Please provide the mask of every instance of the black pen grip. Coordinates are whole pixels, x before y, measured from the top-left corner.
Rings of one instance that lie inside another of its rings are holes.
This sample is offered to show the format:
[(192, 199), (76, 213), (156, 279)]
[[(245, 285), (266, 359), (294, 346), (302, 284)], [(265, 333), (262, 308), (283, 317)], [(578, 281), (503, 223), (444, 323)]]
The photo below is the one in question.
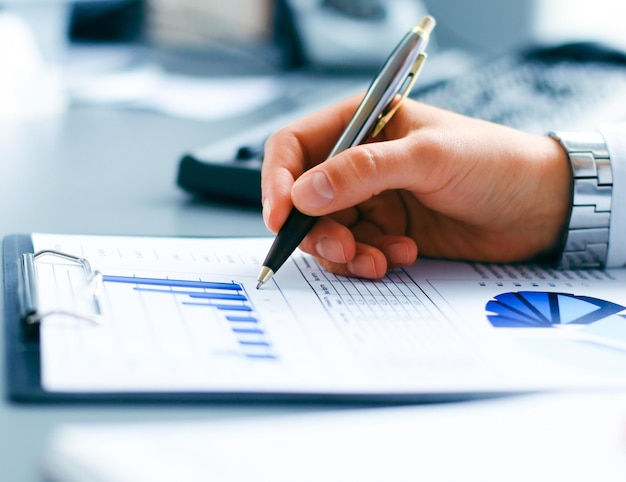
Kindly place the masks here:
[(276, 237), (263, 264), (265, 266), (271, 269), (275, 273), (296, 249), (303, 239), (313, 226), (318, 218), (306, 215), (293, 208), (285, 222)]

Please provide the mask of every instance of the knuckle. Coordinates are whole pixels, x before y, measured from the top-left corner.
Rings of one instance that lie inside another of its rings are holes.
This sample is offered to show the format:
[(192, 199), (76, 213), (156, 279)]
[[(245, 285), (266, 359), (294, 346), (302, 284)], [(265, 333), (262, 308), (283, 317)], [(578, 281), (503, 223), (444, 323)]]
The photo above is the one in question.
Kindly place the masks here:
[(376, 148), (372, 147), (372, 145), (365, 145), (355, 149), (354, 150), (350, 158), (350, 168), (349, 177), (346, 181), (350, 184), (371, 185), (373, 180), (378, 178), (380, 174), (379, 157)]
[(287, 128), (282, 128), (276, 131), (275, 131), (269, 135), (264, 144), (264, 149), (266, 153), (276, 146), (280, 146), (285, 140), (291, 136), (290, 130)]
[(462, 176), (468, 166), (467, 160), (464, 153), (468, 150), (462, 145), (462, 141), (449, 133), (445, 133), (440, 129), (422, 129), (412, 143), (410, 156), (413, 161), (413, 177), (409, 183), (419, 183), (420, 190), (434, 192), (442, 189), (456, 178)]
[(434, 129), (422, 129), (415, 144), (415, 148), (419, 155), (425, 157), (432, 159), (440, 159), (445, 153), (445, 151), (450, 151), (450, 138), (444, 138), (440, 130)]

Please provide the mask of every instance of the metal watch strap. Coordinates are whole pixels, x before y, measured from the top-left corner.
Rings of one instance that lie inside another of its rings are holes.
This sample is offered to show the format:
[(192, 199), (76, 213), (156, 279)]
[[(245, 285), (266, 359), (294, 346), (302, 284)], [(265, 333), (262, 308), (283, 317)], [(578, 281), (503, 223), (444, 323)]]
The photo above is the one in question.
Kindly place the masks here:
[(550, 132), (550, 136), (558, 141), (567, 153), (571, 164), (573, 176), (573, 190), (572, 209), (563, 252), (561, 256), (560, 267), (564, 269), (589, 269), (604, 268), (607, 259), (609, 238), (609, 229), (613, 183), (612, 171), (609, 154), (604, 138), (597, 132), (576, 133), (572, 132)]

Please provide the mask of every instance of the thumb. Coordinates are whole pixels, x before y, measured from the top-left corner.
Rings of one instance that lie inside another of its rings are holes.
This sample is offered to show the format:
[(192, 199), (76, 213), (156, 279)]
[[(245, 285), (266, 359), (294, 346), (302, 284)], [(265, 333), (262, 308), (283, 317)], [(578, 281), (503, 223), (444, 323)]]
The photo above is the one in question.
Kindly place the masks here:
[(442, 165), (432, 161), (436, 156), (413, 136), (397, 140), (371, 143), (353, 147), (318, 165), (301, 175), (295, 182), (292, 188), (292, 199), (295, 206), (304, 213), (315, 216), (324, 215), (354, 206), (386, 190), (397, 189), (406, 189), (414, 191), (438, 189), (444, 181), (438, 173), (442, 173)]

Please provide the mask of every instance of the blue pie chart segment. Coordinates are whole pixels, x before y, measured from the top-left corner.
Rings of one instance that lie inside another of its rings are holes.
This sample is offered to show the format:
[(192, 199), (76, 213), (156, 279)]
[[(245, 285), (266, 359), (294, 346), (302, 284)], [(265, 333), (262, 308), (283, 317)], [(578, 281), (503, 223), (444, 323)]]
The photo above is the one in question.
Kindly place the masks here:
[(589, 324), (624, 311), (624, 306), (600, 299), (586, 296), (578, 296), (567, 293), (532, 291), (520, 291), (503, 293), (496, 296), (486, 304), (487, 318), (494, 327), (551, 327), (556, 325), (575, 324)]

